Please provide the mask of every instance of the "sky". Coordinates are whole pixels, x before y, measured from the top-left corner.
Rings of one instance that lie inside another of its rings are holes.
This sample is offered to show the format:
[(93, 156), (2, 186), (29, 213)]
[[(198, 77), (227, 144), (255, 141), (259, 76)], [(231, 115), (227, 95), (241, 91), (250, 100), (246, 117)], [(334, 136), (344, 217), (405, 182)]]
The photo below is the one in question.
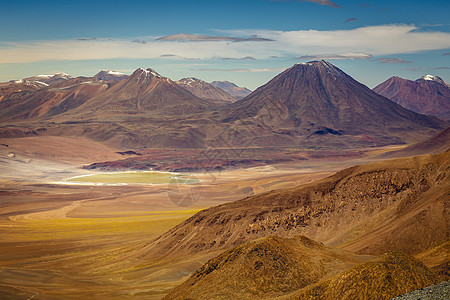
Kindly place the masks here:
[(450, 0), (411, 0), (407, 1), (383, 0), (354, 1), (350, 0), (254, 0), (202, 1), (176, 0), (157, 1), (147, 0), (109, 1), (0, 0), (0, 82), (37, 75), (63, 72), (76, 76), (92, 76), (102, 70), (116, 70), (130, 75), (137, 68), (152, 68), (162, 75), (177, 80), (186, 77), (195, 77), (206, 81), (227, 80), (253, 90), (264, 84), (279, 73), (297, 63), (320, 59), (326, 59), (359, 81), (372, 88), (394, 75), (413, 80), (427, 74), (437, 75), (450, 82)]

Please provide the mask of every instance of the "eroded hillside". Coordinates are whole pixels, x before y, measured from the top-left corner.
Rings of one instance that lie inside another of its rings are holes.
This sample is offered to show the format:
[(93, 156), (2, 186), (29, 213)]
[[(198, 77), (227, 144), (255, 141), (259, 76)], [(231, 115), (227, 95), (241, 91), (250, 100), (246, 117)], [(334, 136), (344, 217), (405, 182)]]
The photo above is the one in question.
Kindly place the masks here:
[(158, 238), (147, 246), (147, 255), (157, 257), (223, 250), (268, 235), (276, 235), (287, 237), (301, 234), (313, 239), (327, 244), (340, 246), (357, 253), (378, 255), (390, 250), (400, 250), (413, 254), (443, 242), (448, 236), (449, 216), (448, 212), (450, 184), (450, 151), (443, 154), (388, 161), (353, 167), (340, 172), (319, 182), (286, 190), (274, 191), (203, 210)]

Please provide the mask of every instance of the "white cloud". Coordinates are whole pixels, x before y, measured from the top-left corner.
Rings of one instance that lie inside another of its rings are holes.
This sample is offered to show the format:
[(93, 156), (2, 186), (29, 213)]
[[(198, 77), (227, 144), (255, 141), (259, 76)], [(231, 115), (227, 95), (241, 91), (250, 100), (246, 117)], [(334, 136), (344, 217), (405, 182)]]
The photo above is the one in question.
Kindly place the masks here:
[(332, 60), (353, 59), (369, 59), (373, 57), (372, 55), (363, 53), (341, 53), (337, 54), (328, 54), (308, 55), (303, 56), (296, 58), (299, 59), (307, 60), (316, 59)]
[(333, 7), (338, 7), (340, 6), (335, 3), (328, 0), (298, 0), (301, 2), (311, 2), (323, 5), (325, 5)]
[(197, 42), (210, 41), (222, 41), (237, 42), (260, 41), (272, 41), (272, 40), (255, 36), (248, 37), (244, 38), (237, 37), (221, 36), (213, 36), (205, 35), (191, 34), (180, 33), (166, 36), (164, 36), (156, 39), (162, 41), (167, 41), (190, 42), (194, 42), (199, 41)]
[(407, 63), (411, 63), (411, 61), (404, 60), (400, 58), (377, 58), (378, 61), (382, 63), (395, 64)]
[[(244, 57), (252, 57), (258, 59), (266, 59), (275, 56), (279, 57), (318, 56), (317, 53), (333, 53), (350, 58), (366, 58), (370, 55), (377, 56), (411, 53), (429, 50), (450, 49), (450, 33), (434, 31), (419, 32), (417, 26), (409, 25), (385, 25), (364, 27), (348, 30), (320, 31), (316, 30), (283, 31), (263, 30), (245, 30), (223, 31), (232, 36), (255, 36), (275, 41), (248, 41), (239, 43), (227, 41), (211, 41), (205, 40), (200, 43), (192, 41), (176, 42), (145, 38), (146, 43), (136, 43), (135, 37), (128, 40), (100, 39), (41, 41), (6, 43), (0, 44), (0, 63), (20, 63), (57, 60), (79, 60), (129, 58), (150, 58), (179, 59), (183, 58), (202, 59), (212, 59), (221, 53), (226, 53), (226, 57), (232, 59), (240, 59)], [(168, 53), (174, 56), (169, 58)]]
[(270, 72), (281, 72), (285, 70), (285, 68), (265, 68), (257, 69), (253, 68), (245, 69), (227, 69), (203, 68), (197, 70), (202, 71), (221, 72), (226, 72), (245, 73), (249, 72), (251, 73)]
[(286, 31), (254, 30), (244, 30), (224, 31), (231, 34), (263, 36), (277, 41), (276, 45), (280, 50), (285, 49), (286, 52), (297, 53), (305, 55), (314, 55), (317, 53), (345, 53), (352, 52), (367, 53), (375, 56), (382, 55), (409, 53), (428, 50), (446, 49), (450, 48), (450, 33), (434, 31), (420, 32), (416, 26), (412, 25), (384, 25), (380, 26), (370, 26), (347, 30), (322, 31), (314, 30)]

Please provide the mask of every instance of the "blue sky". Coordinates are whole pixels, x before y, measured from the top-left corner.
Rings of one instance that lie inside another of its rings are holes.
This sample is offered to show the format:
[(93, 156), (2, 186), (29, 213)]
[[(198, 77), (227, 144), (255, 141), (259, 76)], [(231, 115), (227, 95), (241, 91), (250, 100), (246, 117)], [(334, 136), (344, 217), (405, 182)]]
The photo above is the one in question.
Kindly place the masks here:
[(0, 82), (34, 75), (64, 72), (77, 76), (91, 76), (103, 69), (111, 69), (129, 74), (138, 67), (151, 67), (161, 74), (175, 80), (191, 76), (207, 81), (226, 80), (254, 89), (295, 63), (324, 58), (339, 67), (359, 81), (371, 87), (395, 75), (414, 80), (425, 74), (437, 75), (450, 82), (450, 1), (338, 1), (325, 0), (295, 1), (281, 0), (213, 1), (50, 1), (0, 0)]

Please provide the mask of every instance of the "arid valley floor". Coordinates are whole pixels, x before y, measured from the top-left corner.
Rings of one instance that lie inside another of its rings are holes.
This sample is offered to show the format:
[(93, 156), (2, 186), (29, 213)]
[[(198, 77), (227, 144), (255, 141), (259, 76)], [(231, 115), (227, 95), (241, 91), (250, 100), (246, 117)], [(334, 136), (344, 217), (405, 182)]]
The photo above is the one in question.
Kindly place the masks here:
[[(156, 261), (139, 259), (139, 251), (156, 237), (204, 208), (272, 190), (296, 186), (318, 180), (346, 167), (375, 160), (374, 156), (401, 147), (390, 147), (361, 151), (357, 158), (341, 156), (331, 159), (320, 158), (301, 161), (294, 164), (283, 164), (195, 174), (200, 183), (180, 185), (173, 184), (145, 185), (140, 184), (118, 185), (88, 185), (70, 184), (62, 180), (75, 176), (101, 172), (81, 169), (80, 167), (94, 162), (120, 158), (118, 150), (83, 138), (45, 137), (32, 137), (17, 139), (2, 139), (1, 156), (1, 186), (0, 227), (1, 240), (0, 277), (0, 294), (2, 299), (28, 299), (34, 295), (36, 299), (81, 298), (88, 297), (98, 299), (125, 298), (139, 295), (157, 299), (167, 293), (169, 289), (179, 284), (216, 253), (209, 253), (205, 256), (189, 256), (167, 261)], [(189, 200), (184, 203), (180, 199)]]

